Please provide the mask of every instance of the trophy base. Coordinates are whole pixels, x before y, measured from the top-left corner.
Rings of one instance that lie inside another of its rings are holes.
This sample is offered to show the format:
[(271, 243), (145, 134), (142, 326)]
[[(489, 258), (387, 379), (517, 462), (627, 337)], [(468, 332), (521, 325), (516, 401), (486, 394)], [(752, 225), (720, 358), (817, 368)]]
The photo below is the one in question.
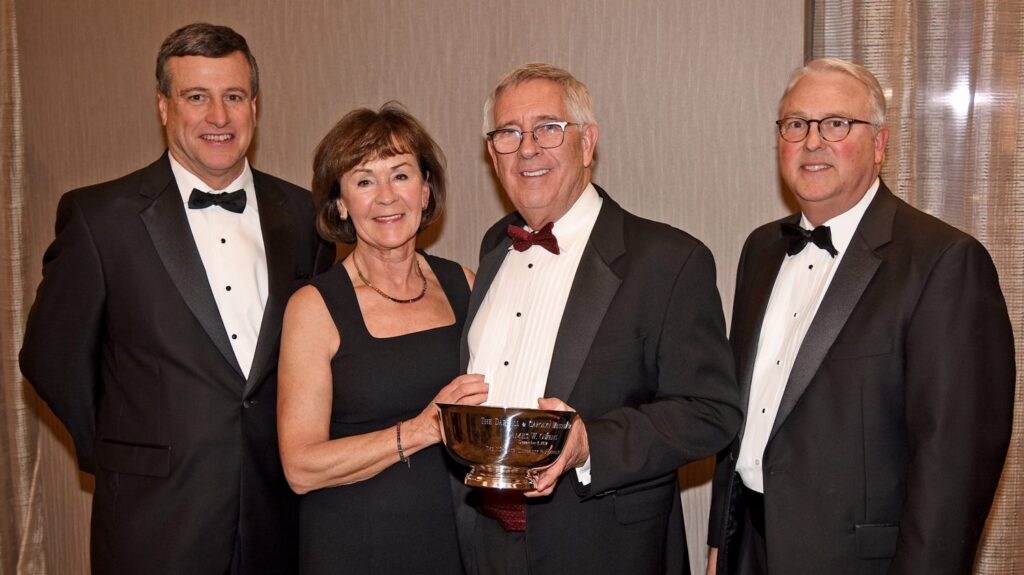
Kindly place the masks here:
[(527, 491), (533, 489), (533, 485), (527, 473), (528, 469), (501, 465), (473, 465), (464, 480), (466, 486)]

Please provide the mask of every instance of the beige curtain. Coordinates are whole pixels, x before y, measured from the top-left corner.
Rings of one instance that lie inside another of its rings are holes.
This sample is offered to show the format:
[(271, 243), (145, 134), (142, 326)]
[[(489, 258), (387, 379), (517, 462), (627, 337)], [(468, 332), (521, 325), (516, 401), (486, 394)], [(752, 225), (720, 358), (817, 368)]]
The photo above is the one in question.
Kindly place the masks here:
[(20, 376), (17, 358), (21, 343), (21, 328), (23, 324), (24, 258), (22, 219), (24, 203), (23, 190), (24, 147), (21, 117), (21, 88), (14, 0), (0, 0), (0, 143), (0, 240), (4, 247), (0, 261), (0, 293), (4, 294), (0, 313), (0, 430), (0, 496), (4, 502), (0, 516), (0, 573), (45, 573), (45, 557), (42, 551), (42, 520), (37, 445), (39, 422), (34, 410), (34, 395), (26, 392), (26, 383)]
[(877, 75), (887, 92), (891, 135), (883, 177), (904, 199), (977, 237), (989, 249), (997, 266), (1016, 335), (1017, 363), (1017, 400), (1015, 404), (1015, 430), (1000, 485), (977, 561), (975, 573), (998, 574), (1024, 573), (1024, 410), (1021, 390), (1024, 377), (1024, 169), (1024, 111), (1019, 100), (1024, 88), (1024, 0), (983, 0), (952, 2), (920, 2), (912, 0), (813, 0), (812, 56), (837, 56), (862, 63)]

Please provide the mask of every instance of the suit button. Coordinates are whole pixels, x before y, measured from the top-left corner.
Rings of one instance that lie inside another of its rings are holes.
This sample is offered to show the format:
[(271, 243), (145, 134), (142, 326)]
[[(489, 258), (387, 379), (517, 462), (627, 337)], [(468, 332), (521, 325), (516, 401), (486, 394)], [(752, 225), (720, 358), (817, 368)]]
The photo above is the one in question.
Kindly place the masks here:
[(248, 399), (243, 401), (243, 407), (247, 409), (254, 406), (258, 403), (256, 399)]

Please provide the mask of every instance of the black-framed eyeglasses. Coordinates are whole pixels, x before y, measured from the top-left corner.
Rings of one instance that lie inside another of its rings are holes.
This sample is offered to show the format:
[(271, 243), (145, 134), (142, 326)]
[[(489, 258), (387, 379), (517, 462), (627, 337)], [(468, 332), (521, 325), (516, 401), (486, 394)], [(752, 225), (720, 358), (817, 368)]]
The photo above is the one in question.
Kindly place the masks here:
[(564, 141), (565, 128), (571, 125), (579, 127), (581, 124), (562, 121), (552, 121), (535, 126), (533, 130), (523, 131), (512, 128), (497, 129), (486, 133), (486, 136), (490, 141), (495, 151), (500, 154), (512, 154), (520, 149), (525, 134), (530, 134), (538, 147), (547, 149), (559, 147)]
[(812, 123), (818, 123), (818, 133), (821, 139), (830, 142), (838, 142), (844, 140), (849, 134), (854, 124), (861, 124), (872, 125), (871, 122), (861, 120), (834, 116), (818, 119), (808, 119), (796, 117), (789, 117), (776, 121), (781, 139), (794, 144), (803, 141), (807, 136)]

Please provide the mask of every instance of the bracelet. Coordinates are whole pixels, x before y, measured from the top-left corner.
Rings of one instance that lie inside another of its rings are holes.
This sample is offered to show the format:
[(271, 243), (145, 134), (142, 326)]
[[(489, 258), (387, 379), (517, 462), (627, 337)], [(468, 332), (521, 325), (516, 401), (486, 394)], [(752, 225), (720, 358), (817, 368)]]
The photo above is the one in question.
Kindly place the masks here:
[(403, 448), (401, 440), (401, 422), (398, 422), (396, 426), (396, 438), (397, 450), (399, 457), (399, 462), (406, 464), (407, 467), (411, 467), (409, 459), (405, 454)]

